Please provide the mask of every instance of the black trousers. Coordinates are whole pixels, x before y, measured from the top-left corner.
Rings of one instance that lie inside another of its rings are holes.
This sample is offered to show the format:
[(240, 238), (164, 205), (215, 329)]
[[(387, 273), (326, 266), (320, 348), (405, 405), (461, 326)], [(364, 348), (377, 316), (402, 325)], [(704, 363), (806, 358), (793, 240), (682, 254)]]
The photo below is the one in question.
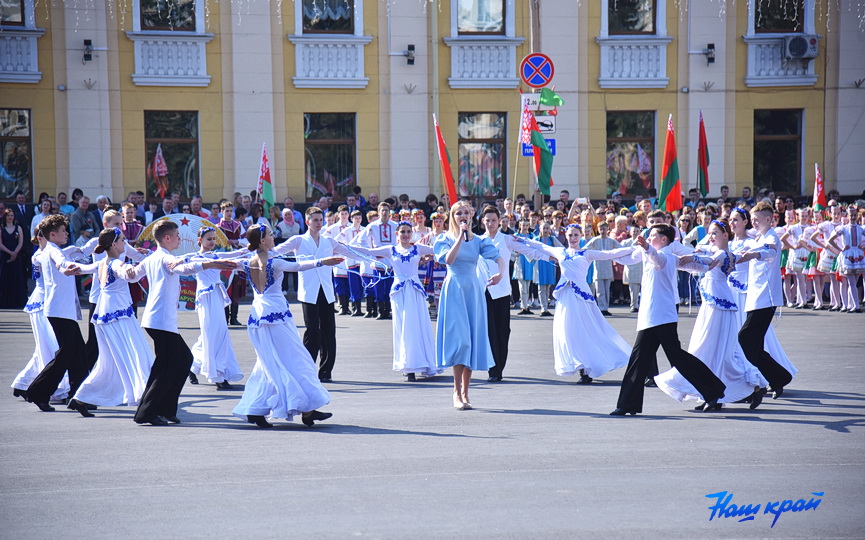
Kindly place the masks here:
[(306, 329), (303, 336), (303, 343), (315, 363), (320, 353), (319, 379), (332, 378), (332, 372), (335, 362), (336, 348), (335, 325), (335, 315), (332, 303), (328, 302), (322, 289), (320, 290), (315, 304), (301, 302)]
[(135, 415), (134, 420), (139, 423), (146, 423), (151, 421), (157, 416), (171, 417), (177, 415), (178, 401), (193, 361), (192, 353), (179, 333), (146, 328), (146, 331), (154, 341), (155, 358), (148, 382)]
[(56, 390), (68, 370), (70, 387), (70, 398), (74, 395), (80, 385), (90, 372), (86, 365), (84, 352), (85, 344), (77, 321), (63, 318), (47, 317), (60, 347), (53, 360), (49, 362), (33, 381), (27, 390), (29, 401), (35, 403), (47, 403)]
[(677, 333), (677, 323), (673, 322), (645, 329), (638, 332), (633, 349), (620, 391), (617, 407), (629, 411), (641, 412), (645, 387), (645, 379), (657, 362), (656, 356), (658, 348), (662, 347), (671, 364), (696, 388), (707, 402), (724, 397), (725, 385), (707, 366), (694, 356), (682, 349)]
[(765, 336), (774, 315), (775, 307), (770, 307), (747, 312), (747, 317), (738, 335), (739, 342), (748, 361), (756, 367), (771, 385), (773, 389), (780, 389), (790, 383), (793, 376), (764, 350)]
[(498, 299), (492, 299), (490, 294), (487, 290), (486, 295), (488, 331), (489, 339), (495, 366), (488, 371), (490, 377), (501, 377), (507, 361), (510, 331), (510, 297), (506, 296)]
[(96, 336), (94, 324), (92, 323), (92, 319), (96, 306), (93, 302), (89, 304), (88, 327), (88, 337), (85, 346), (85, 350), (86, 364), (88, 372), (92, 370), (98, 359), (99, 350), (98, 349), (98, 341)]

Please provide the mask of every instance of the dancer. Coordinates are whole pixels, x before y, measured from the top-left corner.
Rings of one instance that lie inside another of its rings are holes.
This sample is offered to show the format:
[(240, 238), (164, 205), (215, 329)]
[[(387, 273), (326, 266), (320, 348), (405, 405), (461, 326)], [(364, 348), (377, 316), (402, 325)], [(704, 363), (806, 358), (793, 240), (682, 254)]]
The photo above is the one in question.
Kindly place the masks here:
[(800, 243), (808, 249), (809, 253), (804, 272), (806, 278), (812, 282), (813, 296), (813, 305), (812, 310), (817, 311), (825, 309), (823, 302), (823, 294), (825, 282), (825, 274), (817, 269), (820, 253), (823, 249), (812, 239), (820, 233), (820, 228), (824, 220), (824, 214), (815, 207), (811, 213), (811, 224), (804, 231)]
[(499, 271), (489, 279), (487, 286), (498, 284), (507, 269), (507, 264), (490, 240), (477, 238), (470, 230), (474, 210), (466, 201), (459, 201), (451, 207), (449, 232), (438, 239), (434, 246), (436, 261), (448, 265), (448, 274), (443, 285), (436, 331), (436, 364), (440, 368), (454, 367), (454, 407), (461, 410), (472, 409), (468, 393), (472, 370), (489, 370), (495, 365), (487, 333), (487, 317), (483, 285), (478, 278), (476, 272), (479, 257), (495, 260)]
[[(315, 363), (305, 343), (301, 342), (286, 299), (281, 290), (284, 272), (311, 270), (317, 277), (323, 266), (332, 266), (344, 260), (336, 257), (294, 262), (271, 258), (268, 252), (274, 248), (273, 236), (264, 224), (248, 228), (247, 236), (249, 250), (255, 253), (242, 265), (253, 290), (253, 300), (247, 328), (256, 356), (256, 363), (246, 383), (243, 395), (232, 413), (262, 428), (274, 427), (265, 417), (291, 419), (300, 413), (304, 425), (311, 427), (316, 420), (325, 420), (333, 415), (316, 410), (330, 402), (330, 394), (321, 384), (316, 372)], [(308, 225), (318, 233), (322, 226), (323, 216), (320, 208), (318, 212), (307, 212)]]
[(838, 206), (832, 206), (829, 210), (829, 216), (831, 220), (827, 220), (818, 225), (817, 230), (812, 233), (810, 240), (815, 244), (821, 248), (818, 260), (817, 270), (824, 275), (825, 280), (829, 283), (830, 295), (830, 306), (828, 311), (840, 311), (842, 303), (840, 292), (840, 283), (836, 277), (836, 265), (837, 255), (825, 244), (828, 239), (841, 224), (841, 208)]
[[(221, 278), (221, 271), (217, 269), (209, 269), (196, 273), (196, 310), (201, 330), (201, 334), (191, 349), (193, 360), (191, 372), (197, 376), (203, 375), (220, 390), (229, 390), (234, 389), (230, 382), (239, 381), (244, 377), (234, 352), (223, 310), (232, 303)], [(197, 235), (200, 251), (196, 254), (185, 258), (184, 262), (224, 259), (232, 258), (247, 250), (217, 253), (212, 251), (216, 245), (216, 231), (213, 226), (200, 228)]]
[[(222, 215), (216, 226), (224, 233), (232, 249), (237, 249), (241, 247), (241, 238), (243, 234), (243, 224), (239, 221), (235, 220), (235, 207), (231, 202), (226, 201), (221, 204), (220, 208)], [(238, 300), (246, 296), (246, 280), (235, 272), (227, 289), (230, 301), (230, 305), (225, 308), (225, 316), (227, 323), (233, 326), (242, 326), (238, 319), (239, 305)], [(193, 381), (191, 376), (191, 383), (197, 383), (197, 378)]]
[[(354, 237), (352, 244), (364, 247), (379, 247), (392, 246), (396, 244), (396, 224), (390, 219), (391, 211), (390, 205), (384, 201), (378, 204), (378, 219), (370, 222), (363, 232)], [(377, 320), (387, 320), (391, 318), (390, 307), (390, 299), (389, 295), (393, 280), (392, 272), (386, 260), (374, 265), (377, 280), (375, 287), (375, 298), (378, 311)]]
[[(838, 271), (842, 278), (841, 285), (841, 292), (842, 302), (846, 307), (847, 313), (861, 313), (857, 283), (859, 276), (865, 274), (865, 227), (859, 224), (856, 208), (852, 205), (847, 207), (849, 222), (835, 229), (828, 239), (827, 245), (838, 251)], [(840, 249), (836, 243), (835, 239), (840, 237), (841, 241)]]
[[(334, 293), (339, 303), (339, 315), (351, 315), (351, 311), (349, 306), (350, 296), (349, 274), (347, 266), (349, 262), (347, 259), (345, 262), (338, 265), (333, 268)], [(325, 227), (321, 235), (331, 238), (337, 239), (343, 231), (351, 227), (350, 218), (347, 205), (340, 205), (337, 211), (338, 220), (331, 225)]]
[(646, 376), (657, 366), (656, 354), (659, 347), (663, 347), (670, 364), (679, 369), (680, 373), (693, 385), (712, 407), (724, 396), (724, 385), (704, 363), (682, 349), (677, 333), (678, 316), (676, 312), (677, 287), (676, 278), (676, 256), (669, 251), (669, 245), (675, 240), (675, 232), (671, 226), (664, 224), (651, 226), (648, 240), (642, 237), (637, 238), (638, 248), (632, 248), (632, 254), (618, 259), (621, 264), (631, 264), (642, 258), (643, 264), (642, 289), (642, 305), (638, 315), (638, 332), (621, 388), (616, 409), (609, 414), (616, 416), (641, 413)]
[[(121, 228), (127, 243), (134, 247), (144, 227), (137, 219), (137, 209), (134, 204), (127, 202), (122, 205), (123, 222)], [(138, 305), (144, 298), (144, 291), (139, 283), (129, 283), (131, 299), (134, 311), (137, 318)]]
[(416, 375), (431, 378), (444, 370), (436, 365), (435, 354), (435, 345), (425, 292), (420, 280), (418, 262), (421, 257), (433, 255), (433, 249), (424, 245), (412, 244), (413, 228), (411, 222), (403, 221), (397, 225), (397, 235), (400, 246), (373, 248), (354, 246), (353, 250), (366, 256), (388, 258), (394, 271), (394, 282), (390, 295), (393, 308), (393, 371), (400, 371), (406, 375), (408, 381), (416, 381)]
[[(44, 299), (45, 295), (44, 280), (41, 265), (41, 255), (48, 241), (42, 236), (41, 224), (36, 227), (35, 236), (32, 240), (37, 249), (31, 258), (32, 275), (35, 285), (34, 289), (27, 301), (24, 310), (30, 316), (31, 326), (36, 344), (34, 353), (24, 369), (17, 375), (12, 384), (13, 395), (27, 400), (27, 389), (35, 378), (54, 357), (59, 347), (50, 324), (44, 313)], [(63, 379), (55, 393), (49, 398), (53, 401), (65, 399), (69, 391), (68, 375), (64, 375)], [(71, 246), (61, 250), (68, 257), (79, 248)]]
[(557, 260), (563, 276), (553, 291), (556, 302), (553, 332), (553, 346), (555, 370), (558, 376), (570, 376), (580, 373), (578, 384), (590, 384), (592, 380), (610, 371), (627, 365), (631, 348), (606, 320), (590, 291), (586, 278), (589, 268), (594, 261), (615, 259), (629, 254), (632, 250), (628, 248), (603, 251), (579, 248), (582, 237), (582, 229), (577, 223), (566, 226), (567, 247), (551, 247), (531, 241), (527, 242), (529, 246), (537, 248)]
[[(302, 305), (305, 327), (303, 342), (314, 362), (320, 356), (319, 379), (323, 382), (332, 382), (332, 373), (335, 364), (336, 350), (336, 329), (333, 305), (335, 298), (331, 268), (319, 268), (313, 271), (300, 273), (299, 281), (298, 298)], [(350, 254), (349, 250), (332, 238), (320, 235), (324, 224), (324, 213), (319, 207), (309, 207), (305, 213), (307, 230), (304, 234), (295, 236), (275, 247), (274, 251), (279, 254), (295, 253), (298, 259), (331, 257), (336, 253), (344, 257)]]
[(67, 371), (69, 375), (70, 394), (74, 394), (87, 375), (89, 369), (85, 355), (85, 345), (78, 322), (81, 318), (81, 312), (74, 275), (95, 272), (95, 264), (83, 268), (71, 262), (59, 247), (66, 244), (68, 240), (68, 223), (64, 215), (50, 215), (41, 222), (42, 235), (46, 237), (47, 241), (39, 261), (43, 272), (45, 292), (44, 314), (48, 319), (58, 344), (58, 349), (54, 357), (31, 383), (27, 390), (28, 400), (44, 412), (55, 411), (48, 403), (51, 396), (55, 394), (59, 385)]
[[(520, 305), (521, 309), (517, 315), (532, 315), (535, 313), (530, 310), (531, 302), (531, 285), (536, 261), (531, 261), (525, 256), (521, 254), (516, 256), (513, 273), (513, 279), (517, 280), (520, 297)], [(518, 232), (514, 235), (516, 238), (531, 239), (530, 224), (528, 220), (522, 219), (518, 221)]]
[[(534, 268), (533, 281), (537, 288), (541, 309), (540, 317), (550, 317), (554, 315), (549, 310), (552, 289), (556, 282), (556, 266), (545, 257), (534, 262)], [(552, 230), (550, 224), (545, 221), (538, 225), (539, 232), (533, 240), (548, 247), (561, 247), (559, 243), (552, 234)]]
[(134, 310), (128, 284), (139, 279), (134, 277), (134, 267), (126, 264), (120, 258), (126, 251), (126, 240), (120, 228), (105, 228), (99, 235), (95, 253), (105, 255), (97, 265), (100, 291), (92, 318), (98, 343), (99, 357), (94, 367), (69, 402), (68, 408), (76, 410), (84, 417), (93, 417), (87, 405), (102, 406), (137, 405), (145, 389), (154, 359), (143, 332), (134, 316)]
[(148, 276), (149, 292), (140, 324), (154, 341), (155, 357), (145, 391), (140, 400), (134, 419), (137, 424), (166, 425), (170, 423), (180, 423), (177, 414), (179, 397), (193, 361), (192, 353), (179, 333), (177, 323), (177, 303), (180, 292), (180, 275), (189, 275), (212, 268), (230, 270), (237, 266), (233, 262), (214, 260), (184, 263), (170, 253), (179, 247), (181, 241), (177, 223), (164, 219), (155, 225), (153, 232), (158, 248), (125, 276), (130, 280)]
[(804, 231), (810, 224), (810, 211), (806, 208), (801, 208), (796, 211), (798, 222), (787, 226), (785, 233), (780, 236), (781, 243), (789, 249), (786, 268), (788, 276), (792, 276), (795, 287), (796, 304), (787, 306), (797, 309), (804, 309), (808, 300), (807, 281), (804, 271), (810, 253), (807, 247), (807, 238)]
[[(351, 317), (362, 317), (364, 314), (361, 306), (364, 295), (361, 273), (361, 266), (359, 261), (350, 257), (346, 257), (344, 264), (347, 269), (347, 274), (349, 295), (349, 299), (351, 303)], [(334, 238), (342, 244), (347, 244), (351, 242), (353, 238), (363, 230), (362, 226), (363, 216), (359, 210), (353, 210), (350, 215), (350, 224), (339, 232)]]
[[(439, 303), (442, 286), (447, 273), (447, 269), (446, 265), (438, 263), (434, 258), (428, 263), (424, 279), (424, 285), (434, 316), (438, 311)], [(421, 239), (419, 243), (432, 247), (440, 236), (445, 233), (444, 227), (445, 215), (438, 212), (433, 212), (430, 217), (432, 224), (431, 230)]]
[[(792, 379), (792, 375), (773, 358), (765, 349), (765, 337), (777, 307), (782, 305), (783, 301), (781, 286), (781, 270), (777, 260), (780, 255), (781, 243), (772, 227), (774, 212), (772, 206), (764, 201), (760, 201), (750, 211), (752, 225), (756, 231), (754, 246), (742, 255), (742, 259), (747, 259), (749, 253), (754, 253), (749, 272), (745, 305), (746, 319), (739, 332), (738, 339), (744, 353), (749, 362), (754, 365), (771, 385), (774, 392), (773, 398), (781, 397), (784, 388)], [(752, 406), (759, 406), (767, 389), (762, 389), (752, 395)]]
[[(712, 220), (708, 228), (707, 241), (711, 251), (699, 251), (692, 255), (679, 258), (678, 266), (692, 271), (703, 273), (698, 286), (703, 301), (699, 310), (688, 348), (688, 352), (703, 361), (726, 386), (725, 396), (712, 405), (705, 403), (699, 405), (695, 410), (720, 411), (723, 403), (732, 403), (748, 397), (767, 384), (756, 369), (751, 368), (739, 346), (736, 337), (740, 328), (736, 298), (728, 282), (728, 277), (737, 263), (736, 256), (729, 250), (729, 241), (732, 236), (727, 220)], [(676, 369), (672, 368), (654, 378), (660, 389), (678, 401), (703, 399), (696, 390)], [(751, 403), (752, 410), (760, 404)]]

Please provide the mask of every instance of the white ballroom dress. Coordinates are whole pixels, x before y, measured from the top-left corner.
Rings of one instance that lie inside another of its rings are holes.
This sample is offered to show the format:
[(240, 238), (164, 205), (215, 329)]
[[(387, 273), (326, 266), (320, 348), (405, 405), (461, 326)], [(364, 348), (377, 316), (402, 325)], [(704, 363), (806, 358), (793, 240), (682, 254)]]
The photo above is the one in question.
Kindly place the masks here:
[[(744, 309), (747, 293), (748, 275), (751, 261), (737, 264), (728, 277), (728, 281), (735, 296), (735, 300), (739, 308), (737, 312), (739, 320), (739, 329), (744, 324), (747, 314)], [(764, 348), (771, 356), (777, 362), (787, 370), (794, 378), (798, 370), (789, 359), (778, 339), (772, 325), (769, 326), (764, 339)], [(752, 247), (756, 246), (756, 242), (750, 238), (746, 240), (733, 239), (730, 243), (730, 248), (733, 253), (738, 255), (743, 253)], [(762, 386), (768, 386), (764, 378)], [(759, 371), (749, 363), (755, 371)]]
[[(193, 360), (191, 371), (197, 375), (203, 375), (212, 383), (220, 383), (224, 381), (235, 382), (243, 379), (243, 374), (236, 358), (225, 318), (225, 309), (231, 302), (221, 278), (221, 269), (207, 269), (196, 274), (196, 310), (200, 324), (201, 334), (191, 349)], [(237, 252), (218, 253), (198, 253), (184, 259), (185, 262), (201, 260), (228, 258)], [(252, 253), (245, 249), (245, 253)]]
[(437, 367), (435, 357), (435, 343), (426, 292), (419, 274), (419, 261), (421, 257), (433, 254), (433, 249), (428, 246), (415, 244), (408, 251), (396, 246), (370, 249), (357, 246), (351, 247), (358, 252), (371, 257), (385, 257), (392, 263), (394, 279), (390, 294), (393, 316), (393, 370), (408, 374), (413, 373), (427, 377), (433, 376), (443, 372), (443, 368)]
[(99, 356), (94, 368), (73, 397), (83, 403), (101, 406), (137, 405), (147, 385), (154, 359), (154, 355), (144, 333), (135, 317), (128, 283), (138, 281), (128, 277), (134, 267), (116, 259), (110, 259), (101, 264), (95, 279), (102, 279), (102, 264), (106, 264), (105, 281), (100, 284), (100, 291), (91, 321), (94, 325), (99, 349)]
[[(46, 364), (52, 361), (59, 349), (59, 345), (49, 322), (43, 311), (44, 305), (44, 280), (41, 270), (41, 256), (42, 250), (38, 249), (32, 257), (32, 276), (35, 283), (35, 287), (26, 304), (23, 311), (29, 315), (34, 338), (36, 343), (34, 353), (24, 368), (13, 380), (12, 388), (25, 391), (44, 368)], [(51, 400), (58, 400), (66, 398), (70, 389), (68, 378), (68, 374), (65, 374), (56, 392), (51, 396)]]
[[(734, 265), (735, 255), (720, 250), (710, 253), (698, 253), (694, 255), (702, 262), (679, 266), (683, 269), (695, 272), (704, 272), (699, 282), (699, 290), (703, 301), (698, 312), (687, 351), (702, 361), (726, 385), (725, 396), (717, 401), (720, 403), (732, 403), (748, 397), (755, 391), (755, 387), (766, 387), (766, 382), (759, 373), (747, 360), (738, 342), (738, 333), (741, 326), (738, 315), (739, 307), (727, 279)], [(655, 381), (661, 390), (678, 401), (704, 400), (700, 394), (679, 372), (675, 367), (655, 377)], [(708, 270), (709, 263), (716, 260), (721, 261), (715, 268)]]
[(253, 300), (247, 326), (249, 336), (256, 353), (256, 363), (247, 381), (240, 401), (233, 411), (234, 415), (244, 419), (249, 415), (263, 416), (290, 420), (296, 415), (314, 410), (330, 403), (330, 395), (319, 381), (317, 367), (300, 338), (287, 302), (281, 288), (284, 273), (316, 268), (316, 261), (290, 262), (280, 259), (269, 258), (266, 267), (266, 284), (264, 290), (258, 290), (250, 276), (249, 261), (244, 261), (244, 269), (253, 289)]

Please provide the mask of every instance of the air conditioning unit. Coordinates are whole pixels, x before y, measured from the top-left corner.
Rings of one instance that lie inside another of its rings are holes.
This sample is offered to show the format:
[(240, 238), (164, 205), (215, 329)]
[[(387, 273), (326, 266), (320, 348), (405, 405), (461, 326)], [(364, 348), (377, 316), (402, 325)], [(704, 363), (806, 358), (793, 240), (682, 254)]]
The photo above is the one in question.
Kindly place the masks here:
[(807, 59), (817, 58), (818, 54), (818, 45), (819, 35), (792, 35), (784, 37), (784, 49), (786, 58)]

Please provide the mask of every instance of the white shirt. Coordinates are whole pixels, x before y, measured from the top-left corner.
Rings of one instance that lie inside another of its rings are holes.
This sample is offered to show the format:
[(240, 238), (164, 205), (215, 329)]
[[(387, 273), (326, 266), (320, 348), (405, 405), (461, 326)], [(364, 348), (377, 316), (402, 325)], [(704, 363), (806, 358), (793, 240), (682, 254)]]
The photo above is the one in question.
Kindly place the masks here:
[(35, 235), (35, 230), (39, 223), (50, 214), (46, 215), (41, 213), (37, 213), (31, 221), (30, 229), (30, 233), (31, 237)]
[[(397, 224), (391, 219), (384, 225), (380, 219), (370, 223), (365, 229), (352, 240), (352, 244), (366, 247), (375, 248), (389, 246), (394, 246), (398, 243), (396, 237)], [(389, 260), (383, 259), (374, 264), (374, 267), (381, 270), (385, 270), (391, 266)]]
[(781, 252), (781, 242), (773, 229), (769, 229), (766, 233), (748, 242), (748, 251), (756, 251), (760, 253), (760, 258), (751, 260), (748, 278), (747, 295), (744, 308), (746, 312), (783, 305), (783, 298), (781, 274), (778, 258)]
[(148, 279), (149, 288), (147, 300), (141, 320), (141, 327), (178, 333), (177, 320), (177, 314), (180, 291), (179, 275), (190, 275), (203, 270), (203, 262), (191, 262), (178, 265), (172, 271), (166, 266), (177, 259), (166, 249), (159, 247), (131, 270), (130, 277), (138, 279), (146, 275)]
[[(332, 238), (320, 235), (318, 245), (308, 231), (304, 234), (295, 236), (275, 247), (274, 251), (279, 254), (295, 253), (299, 262), (311, 259), (319, 259), (333, 256), (335, 253), (345, 256), (349, 255), (348, 250)], [(319, 289), (323, 291), (328, 302), (332, 304), (335, 300), (333, 286), (332, 271), (330, 267), (324, 266), (299, 273), (298, 288), (298, 299), (302, 302), (312, 304), (317, 303)]]
[[(345, 224), (343, 224), (338, 221), (337, 222), (322, 229), (321, 234), (326, 237), (338, 240), (343, 230), (353, 227), (350, 221)], [(341, 277), (348, 277), (347, 266), (348, 259), (339, 264), (332, 267), (332, 272), (334, 276)]]
[[(80, 252), (83, 257), (92, 256), (92, 263), (98, 263), (106, 257), (106, 253), (95, 253), (95, 249), (98, 245), (98, 237), (94, 237), (87, 241), (84, 245), (80, 247)], [(129, 258), (136, 262), (142, 261), (147, 256), (140, 253), (134, 248), (124, 239), (124, 256)], [(99, 279), (94, 279), (91, 285), (89, 296), (89, 302), (93, 304), (97, 304), (101, 289), (101, 283)]]
[(640, 247), (634, 247), (630, 255), (617, 260), (621, 265), (633, 264), (642, 260), (643, 264), (643, 273), (641, 277), (641, 297), (637, 331), (679, 321), (675, 306), (678, 302), (677, 273), (677, 258), (671, 251), (671, 244), (659, 251), (650, 245), (647, 251)]
[[(40, 261), (44, 282), (45, 293), (44, 308), (45, 317), (51, 317), (75, 320), (81, 320), (81, 311), (77, 291), (75, 277), (71, 275), (67, 276), (62, 273), (72, 262), (57, 245), (48, 241), (40, 256)], [(92, 274), (96, 272), (96, 265), (80, 266), (82, 274)]]
[[(537, 250), (517, 240), (512, 236), (498, 231), (492, 238), (487, 232), (478, 238), (488, 238), (498, 250), (499, 256), (509, 262), (512, 252), (520, 253), (532, 259), (541, 259), (546, 260), (550, 257), (541, 250)], [(505, 274), (498, 283), (487, 287), (490, 297), (495, 300), (511, 294), (511, 282)], [(484, 283), (499, 271), (498, 265), (495, 261), (479, 257), (478, 276)]]

